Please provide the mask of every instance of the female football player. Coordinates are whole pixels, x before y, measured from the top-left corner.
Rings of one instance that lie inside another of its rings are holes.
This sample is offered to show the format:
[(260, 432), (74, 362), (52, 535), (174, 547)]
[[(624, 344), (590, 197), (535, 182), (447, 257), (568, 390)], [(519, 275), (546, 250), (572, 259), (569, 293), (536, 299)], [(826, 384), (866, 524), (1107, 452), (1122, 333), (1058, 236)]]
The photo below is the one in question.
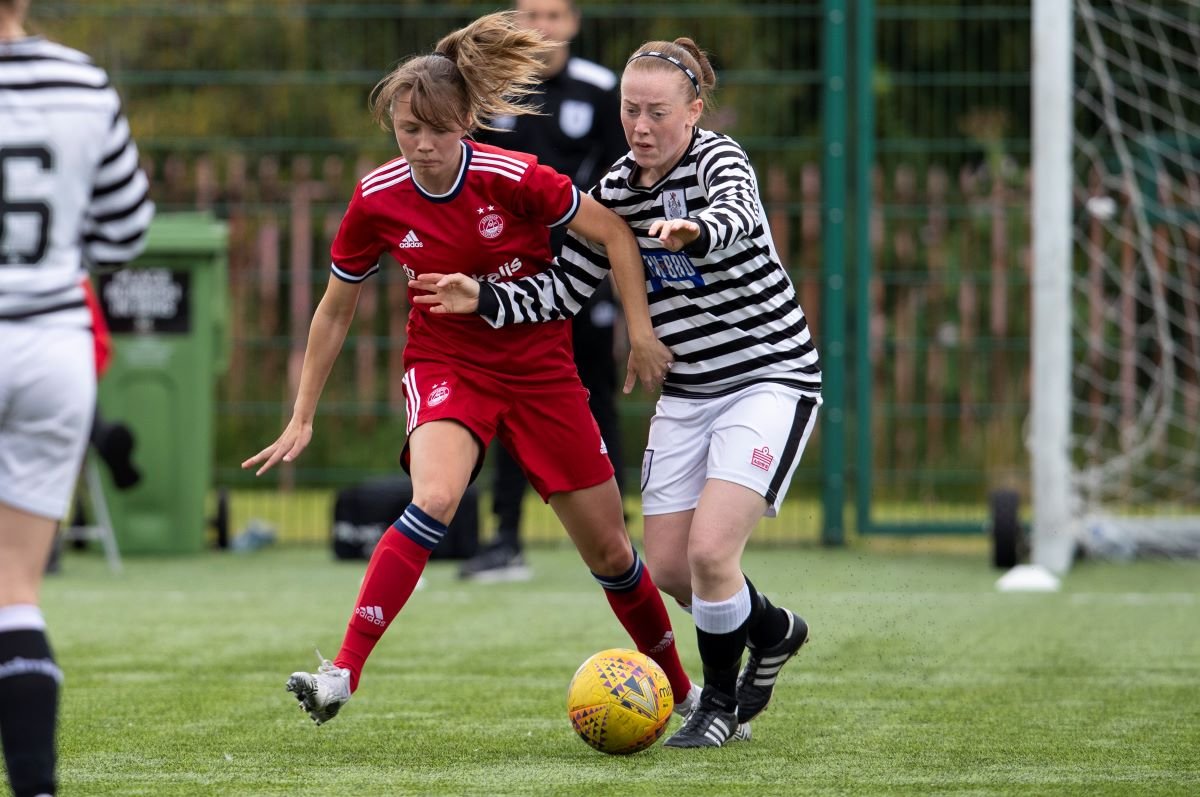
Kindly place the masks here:
[[(633, 265), (571, 234), (558, 266), (533, 277), (503, 284), (478, 284), (460, 275), (426, 275), (417, 286), (430, 292), (416, 299), (437, 312), (477, 312), (494, 325), (554, 319), (576, 312), (611, 266), (632, 324), (641, 312), (641, 299), (623, 286), (643, 278), (655, 330), (674, 358), (652, 420), (642, 470), (646, 555), (663, 589), (692, 611), (706, 680), (698, 708), (666, 744), (677, 747), (720, 746), (767, 706), (780, 668), (807, 641), (808, 625), (792, 611), (772, 605), (743, 575), (740, 556), (760, 517), (776, 515), (812, 430), (821, 398), (818, 357), (794, 288), (774, 248), (753, 170), (743, 149), (733, 139), (697, 126), (716, 82), (713, 67), (691, 39), (645, 43), (628, 60), (621, 81), (621, 116), (630, 153), (616, 163), (590, 193), (625, 219), (638, 238), (643, 263)], [(634, 363), (646, 360), (645, 339), (632, 342)], [(740, 675), (742, 652), (750, 651)]]
[(95, 406), (97, 362), (90, 314), (83, 285), (85, 264), (117, 266), (140, 253), (154, 210), (119, 98), (104, 71), (83, 54), (25, 31), (28, 0), (0, 0), (0, 281), (0, 730), (9, 781), (17, 797), (55, 793), (55, 729), (61, 674), (51, 652), (38, 602), (43, 574), (58, 522), (70, 504), (91, 427)]
[[(628, 539), (612, 469), (573, 362), (568, 322), (494, 330), (480, 318), (438, 315), (414, 306), (404, 356), (408, 436), (400, 458), (411, 476), (413, 500), (375, 548), (339, 653), (312, 673), (294, 673), (287, 685), (318, 725), (334, 716), (356, 688), (367, 657), (408, 599), (431, 553), (443, 536), (491, 438), (498, 435), (555, 511), (637, 647), (660, 664), (667, 673), (681, 714), (687, 707), (691, 683), (680, 664), (669, 619), (658, 591)], [(499, 282), (542, 270), (550, 260), (549, 229), (561, 225), (608, 251), (626, 275), (637, 275), (637, 244), (620, 218), (531, 156), (473, 142), (463, 137), (483, 119), (531, 112), (525, 99), (538, 79), (542, 56), (554, 45), (516, 24), (510, 12), (488, 15), (440, 40), (432, 54), (407, 59), (376, 86), (372, 99), (376, 119), (393, 130), (402, 156), (370, 172), (358, 184), (332, 246), (332, 276), (313, 318), (292, 417), (279, 439), (242, 464), (260, 474), (281, 461), (293, 461), (310, 442), (319, 396), (351, 322), (363, 281), (379, 269), (379, 256), (388, 251), (409, 277), (473, 265), (476, 279)], [(641, 296), (642, 322), (629, 328), (640, 347), (635, 371), (647, 385), (660, 383), (670, 354), (655, 338), (637, 276), (627, 289)]]

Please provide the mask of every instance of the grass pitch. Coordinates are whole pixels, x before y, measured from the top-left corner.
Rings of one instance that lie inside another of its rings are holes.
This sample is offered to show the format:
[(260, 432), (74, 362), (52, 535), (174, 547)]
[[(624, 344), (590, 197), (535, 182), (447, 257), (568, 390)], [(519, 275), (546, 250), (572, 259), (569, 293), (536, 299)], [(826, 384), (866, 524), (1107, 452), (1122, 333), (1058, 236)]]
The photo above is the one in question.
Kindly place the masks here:
[[(363, 572), (362, 564), (333, 563), (324, 550), (295, 548), (172, 559), (131, 559), (123, 576), (111, 576), (99, 555), (68, 553), (62, 573), (48, 579), (42, 600), (65, 679), (60, 732), (62, 795), (97, 795), (658, 795), (957, 794), (1155, 795), (1200, 793), (1200, 566), (1193, 564), (1082, 564), (1057, 595), (996, 594), (983, 554), (883, 553), (853, 548), (758, 549), (747, 554), (747, 570), (775, 599), (800, 611), (813, 625), (812, 641), (782, 674), (771, 708), (754, 723), (754, 740), (717, 750), (670, 750), (659, 745), (631, 757), (605, 757), (575, 738), (565, 715), (565, 688), (578, 663), (597, 650), (629, 643), (573, 550), (543, 547), (530, 552), (536, 578), (528, 584), (472, 585), (456, 581), (454, 565), (438, 563), (374, 653), (358, 694), (333, 722), (316, 728), (282, 687), (290, 671), (314, 667), (313, 646), (334, 655)], [(700, 671), (689, 617), (671, 609), (686, 665), (697, 679)]]

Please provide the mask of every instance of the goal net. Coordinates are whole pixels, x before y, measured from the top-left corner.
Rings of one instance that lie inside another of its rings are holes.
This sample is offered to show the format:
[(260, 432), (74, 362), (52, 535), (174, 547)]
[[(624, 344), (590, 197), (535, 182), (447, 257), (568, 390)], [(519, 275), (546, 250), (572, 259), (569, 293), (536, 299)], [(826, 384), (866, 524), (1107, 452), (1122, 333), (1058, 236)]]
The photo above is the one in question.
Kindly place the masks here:
[(1071, 359), (1068, 452), (1072, 533), (1085, 552), (1098, 556), (1200, 555), (1200, 69), (1200, 0), (1074, 0), (1073, 270), (1069, 293)]

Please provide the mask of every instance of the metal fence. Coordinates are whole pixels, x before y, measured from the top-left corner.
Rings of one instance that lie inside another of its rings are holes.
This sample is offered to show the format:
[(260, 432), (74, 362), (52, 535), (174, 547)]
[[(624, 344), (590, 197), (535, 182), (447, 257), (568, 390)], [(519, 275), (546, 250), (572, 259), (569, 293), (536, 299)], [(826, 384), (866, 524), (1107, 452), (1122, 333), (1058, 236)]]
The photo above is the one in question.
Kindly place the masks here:
[(860, 195), (871, 192), (870, 214), (859, 217), (856, 360), (856, 525), (861, 532), (892, 533), (979, 532), (986, 522), (988, 493), (998, 488), (1029, 492), (1023, 426), (1028, 404), (1029, 254), (1030, 7), (1028, 3), (944, 4), (879, 3), (873, 38), (874, 156), (858, 164)]

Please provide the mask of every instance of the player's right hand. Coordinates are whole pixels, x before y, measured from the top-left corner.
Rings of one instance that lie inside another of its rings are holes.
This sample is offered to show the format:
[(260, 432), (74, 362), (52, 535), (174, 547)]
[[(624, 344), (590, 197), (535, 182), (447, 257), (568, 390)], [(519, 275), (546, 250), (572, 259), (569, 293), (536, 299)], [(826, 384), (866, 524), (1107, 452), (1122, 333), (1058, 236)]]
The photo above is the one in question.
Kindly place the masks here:
[(242, 463), (241, 468), (246, 469), (262, 463), (254, 475), (259, 476), (280, 462), (292, 462), (306, 448), (312, 437), (312, 422), (303, 422), (293, 418), (278, 439), (273, 443)]
[(414, 303), (432, 305), (429, 312), (465, 314), (473, 313), (477, 310), (480, 288), (477, 280), (460, 273), (446, 275), (431, 273), (424, 273), (410, 280), (409, 285), (416, 290), (429, 292), (425, 294), (416, 294), (413, 298)]
[(656, 337), (653, 337), (641, 344), (631, 342), (631, 350), (629, 355), (626, 378), (623, 390), (625, 394), (631, 393), (636, 381), (640, 380), (645, 390), (652, 393), (658, 390), (665, 380), (674, 358), (669, 348)]

